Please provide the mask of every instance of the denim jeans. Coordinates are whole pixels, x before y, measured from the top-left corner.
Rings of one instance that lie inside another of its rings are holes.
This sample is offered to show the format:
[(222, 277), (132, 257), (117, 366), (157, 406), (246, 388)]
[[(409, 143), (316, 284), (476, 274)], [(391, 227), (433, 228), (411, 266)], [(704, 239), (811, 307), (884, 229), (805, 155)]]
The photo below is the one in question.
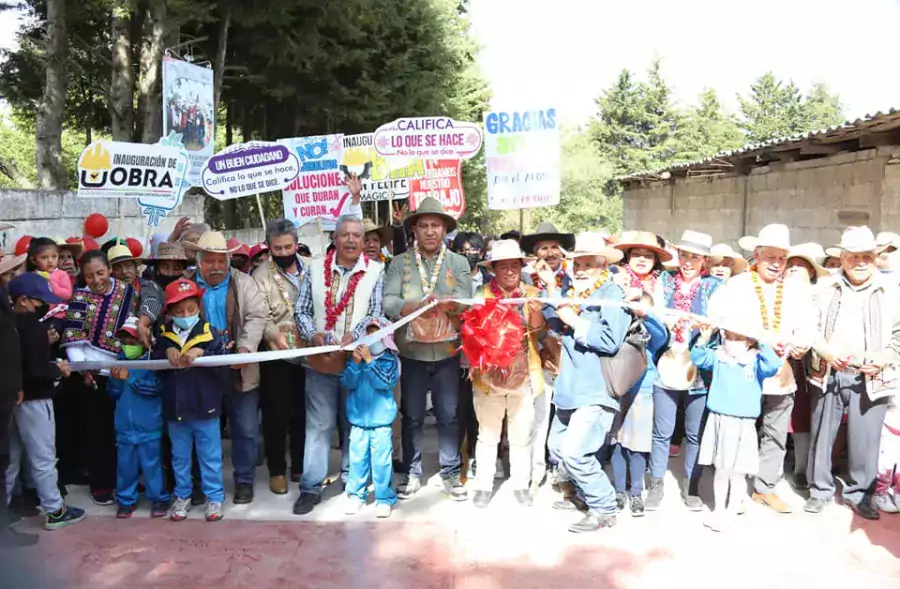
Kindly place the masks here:
[(339, 405), (346, 406), (347, 390), (339, 386), (339, 375), (324, 374), (309, 368), (306, 371), (306, 434), (303, 472), (300, 484), (300, 492), (305, 493), (320, 494), (323, 488), (323, 484), (328, 472), (331, 443), (339, 415), (344, 421), (342, 433), (342, 454), (341, 467), (342, 479), (345, 483), (349, 468), (349, 425), (346, 421), (346, 411), (339, 411)]
[(616, 493), (625, 493), (629, 474), (631, 483), (630, 490), (631, 496), (641, 496), (648, 455), (647, 453), (638, 452), (625, 448), (620, 444), (616, 444), (612, 451), (611, 462), (614, 484)]
[(426, 410), (426, 395), (430, 390), (434, 414), (436, 418), (439, 441), (439, 458), (442, 477), (458, 476), (460, 472), (459, 429), (457, 419), (459, 399), (459, 380), (460, 360), (458, 356), (434, 362), (402, 358), (401, 387), (402, 438), (403, 456), (409, 475), (422, 477), (422, 445), (423, 429)]
[(232, 461), (234, 469), (234, 478), (235, 484), (253, 484), (258, 456), (259, 418), (258, 389), (245, 392), (232, 391), (226, 395), (224, 401), (231, 430), (232, 448)]
[(615, 493), (598, 457), (599, 450), (603, 447), (613, 423), (615, 412), (611, 409), (598, 405), (592, 405), (572, 410), (557, 409), (551, 426), (549, 443), (551, 455), (557, 462), (564, 475), (576, 485), (589, 508), (596, 514), (616, 514)]
[(706, 395), (692, 395), (687, 391), (679, 391), (667, 389), (654, 385), (653, 390), (654, 416), (650, 462), (651, 478), (662, 479), (668, 467), (670, 445), (675, 427), (679, 399), (684, 396), (685, 412), (684, 424), (686, 443), (684, 451), (685, 469), (685, 476), (694, 486), (699, 480), (703, 469), (697, 467), (700, 438), (706, 418)]
[(392, 457), (392, 432), (390, 426), (367, 428), (352, 426), (349, 437), (349, 460), (350, 468), (347, 479), (346, 488), (347, 494), (356, 497), (363, 502), (367, 501), (368, 491), (368, 482), (370, 475), (373, 483), (376, 503), (394, 505), (398, 499), (392, 487), (393, 468)]
[(208, 419), (184, 421), (170, 421), (167, 425), (172, 446), (172, 465), (176, 480), (175, 497), (182, 499), (190, 499), (193, 487), (191, 473), (193, 448), (195, 447), (200, 468), (202, 489), (209, 501), (222, 503), (225, 499), (222, 471), (222, 451), (220, 423), (218, 417)]
[(170, 498), (169, 494), (165, 487), (165, 479), (162, 467), (162, 445), (161, 438), (137, 444), (118, 443), (117, 454), (118, 463), (116, 496), (118, 505), (130, 506), (136, 504), (138, 500), (138, 485), (141, 474), (145, 483), (147, 499), (153, 502), (168, 502)]
[(63, 500), (59, 491), (56, 464), (55, 435), (56, 431), (53, 403), (49, 398), (25, 401), (13, 409), (12, 416), (9, 426), (9, 464), (7, 468), (5, 481), (7, 498), (11, 497), (13, 488), (18, 477), (23, 456), (23, 451), (27, 453), (31, 477), (39, 498), (41, 506), (47, 513), (57, 513), (63, 506)]

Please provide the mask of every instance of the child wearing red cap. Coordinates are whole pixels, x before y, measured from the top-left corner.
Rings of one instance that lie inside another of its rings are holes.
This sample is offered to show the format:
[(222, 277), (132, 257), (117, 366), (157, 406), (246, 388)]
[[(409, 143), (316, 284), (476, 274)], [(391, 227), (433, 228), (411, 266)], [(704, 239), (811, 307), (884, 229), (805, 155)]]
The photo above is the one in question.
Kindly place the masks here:
[(222, 393), (234, 384), (228, 368), (204, 368), (191, 366), (195, 360), (204, 356), (226, 354), (224, 341), (216, 329), (201, 316), (202, 290), (191, 280), (180, 278), (166, 287), (166, 320), (160, 332), (152, 357), (168, 359), (174, 370), (160, 371), (159, 376), (168, 431), (172, 446), (172, 464), (176, 482), (171, 518), (175, 522), (186, 519), (191, 506), (192, 481), (191, 476), (191, 458), (194, 447), (199, 461), (203, 491), (208, 500), (206, 514), (207, 521), (217, 521), (223, 518), (224, 490), (222, 472), (221, 438), (219, 420), (222, 404)]

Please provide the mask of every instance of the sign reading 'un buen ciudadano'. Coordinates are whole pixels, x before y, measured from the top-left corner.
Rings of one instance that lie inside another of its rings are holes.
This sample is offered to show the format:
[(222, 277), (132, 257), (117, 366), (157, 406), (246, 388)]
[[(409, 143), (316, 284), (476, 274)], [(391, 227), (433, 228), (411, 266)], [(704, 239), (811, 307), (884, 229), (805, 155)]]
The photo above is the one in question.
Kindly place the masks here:
[(296, 178), (300, 172), (301, 164), (296, 155), (283, 145), (274, 142), (252, 141), (244, 143), (232, 145), (208, 159), (204, 165), (201, 178), (203, 189), (211, 196), (219, 200), (227, 200), (270, 191), (281, 190)]

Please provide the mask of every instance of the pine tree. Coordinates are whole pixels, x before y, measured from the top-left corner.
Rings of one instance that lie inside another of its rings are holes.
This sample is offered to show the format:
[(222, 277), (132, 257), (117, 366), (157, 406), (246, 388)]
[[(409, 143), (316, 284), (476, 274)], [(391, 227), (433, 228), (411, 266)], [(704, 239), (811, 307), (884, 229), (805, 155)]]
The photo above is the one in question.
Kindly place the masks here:
[(790, 81), (786, 84), (776, 78), (772, 72), (767, 72), (751, 85), (751, 90), (748, 96), (738, 96), (743, 117), (741, 126), (745, 130), (750, 141), (760, 141), (807, 132), (840, 123), (842, 119), (840, 100), (837, 95), (831, 94), (823, 83), (816, 83), (809, 94), (805, 99), (794, 82)]
[(705, 158), (725, 150), (735, 149), (744, 143), (745, 138), (734, 118), (725, 112), (714, 89), (706, 88), (698, 97), (698, 104), (687, 109), (683, 116), (683, 123), (679, 129), (678, 144), (678, 158), (683, 161), (687, 161)]

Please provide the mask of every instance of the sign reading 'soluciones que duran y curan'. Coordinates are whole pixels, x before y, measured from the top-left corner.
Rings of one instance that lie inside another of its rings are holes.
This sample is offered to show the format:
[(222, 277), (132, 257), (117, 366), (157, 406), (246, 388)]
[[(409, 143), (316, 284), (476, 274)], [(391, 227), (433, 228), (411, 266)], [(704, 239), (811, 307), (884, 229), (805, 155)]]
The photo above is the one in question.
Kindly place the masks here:
[(468, 159), (476, 155), (481, 148), (483, 139), (480, 125), (473, 123), (456, 121), (449, 117), (414, 117), (398, 119), (377, 129), (374, 135), (375, 152), (384, 157), (404, 157), (428, 159)]
[(252, 141), (230, 146), (207, 160), (203, 168), (202, 177), (202, 187), (209, 195), (218, 200), (227, 200), (272, 191), (281, 190), (297, 178), (301, 167), (300, 159), (285, 146), (274, 142)]

